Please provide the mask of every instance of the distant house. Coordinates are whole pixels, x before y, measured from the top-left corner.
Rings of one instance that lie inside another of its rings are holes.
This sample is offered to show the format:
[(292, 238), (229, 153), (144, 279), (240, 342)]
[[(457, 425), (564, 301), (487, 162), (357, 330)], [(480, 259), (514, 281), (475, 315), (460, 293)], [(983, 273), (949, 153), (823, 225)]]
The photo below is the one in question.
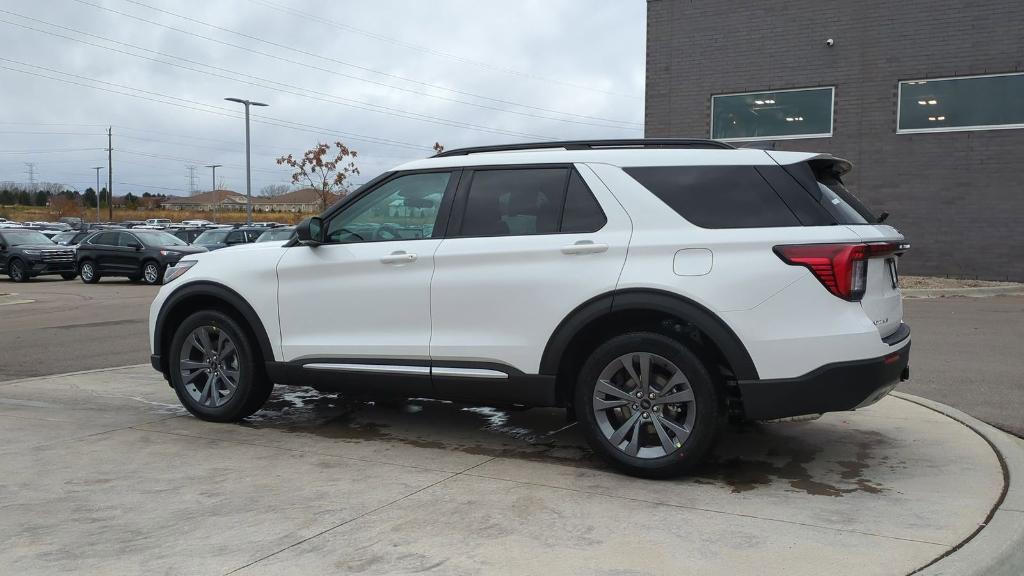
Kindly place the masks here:
[[(247, 203), (246, 195), (228, 190), (217, 190), (182, 198), (171, 198), (161, 204), (164, 208), (172, 210), (183, 210), (205, 212), (216, 211), (244, 211)], [(261, 196), (253, 197), (253, 210), (259, 212), (278, 212), (311, 213), (318, 212), (322, 209), (319, 192), (311, 188), (305, 188), (277, 196)], [(336, 194), (329, 194), (327, 201), (327, 207), (343, 197)]]
[(205, 212), (218, 210), (229, 211), (235, 211), (244, 210), (246, 205), (246, 196), (230, 190), (215, 190), (208, 192), (202, 193), (191, 196), (170, 198), (162, 203), (163, 208), (171, 210), (181, 210)]

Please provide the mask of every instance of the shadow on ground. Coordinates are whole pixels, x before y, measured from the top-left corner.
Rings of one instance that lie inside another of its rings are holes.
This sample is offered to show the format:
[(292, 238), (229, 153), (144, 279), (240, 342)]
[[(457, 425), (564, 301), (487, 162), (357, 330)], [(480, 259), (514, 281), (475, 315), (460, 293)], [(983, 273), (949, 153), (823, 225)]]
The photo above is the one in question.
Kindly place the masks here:
[[(247, 419), (241, 426), (317, 436), (343, 442), (380, 441), (494, 457), (547, 462), (573, 467), (603, 469), (608, 466), (588, 448), (575, 423), (566, 422), (564, 410), (552, 409), (515, 410), (423, 399), (376, 403), (357, 401), (311, 389), (278, 387), (262, 411)], [(872, 471), (882, 466), (890, 471), (907, 466), (883, 453), (893, 444), (887, 435), (870, 430), (826, 428), (807, 435), (809, 423), (747, 424), (729, 427), (706, 465), (682, 482), (727, 485), (733, 493), (747, 492), (778, 483), (788, 483), (788, 490), (818, 496), (839, 497), (856, 492), (879, 493), (888, 490), (882, 483), (872, 479)], [(844, 445), (847, 450), (835, 450), (836, 444)]]

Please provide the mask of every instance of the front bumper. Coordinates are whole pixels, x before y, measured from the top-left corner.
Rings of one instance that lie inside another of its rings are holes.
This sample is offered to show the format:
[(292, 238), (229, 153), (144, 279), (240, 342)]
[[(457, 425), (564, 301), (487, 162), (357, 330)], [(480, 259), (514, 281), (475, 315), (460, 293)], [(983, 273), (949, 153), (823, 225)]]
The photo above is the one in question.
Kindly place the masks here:
[(34, 276), (64, 273), (77, 272), (77, 267), (75, 262), (73, 260), (65, 262), (56, 262), (32, 261), (29, 266), (29, 275)]
[(740, 381), (739, 385), (745, 417), (752, 420), (766, 420), (830, 412), (851, 410), (875, 403), (887, 394), (899, 383), (909, 378), (909, 357), (910, 347), (909, 333), (899, 343), (907, 340), (904, 346), (883, 356), (870, 359), (828, 364), (797, 378), (768, 380)]

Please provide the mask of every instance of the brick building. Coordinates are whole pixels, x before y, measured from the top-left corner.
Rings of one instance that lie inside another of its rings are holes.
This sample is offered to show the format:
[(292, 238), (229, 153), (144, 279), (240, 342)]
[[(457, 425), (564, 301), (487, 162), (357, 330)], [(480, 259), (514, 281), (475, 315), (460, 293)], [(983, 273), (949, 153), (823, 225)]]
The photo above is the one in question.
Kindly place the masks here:
[(742, 146), (750, 143), (774, 149), (827, 152), (854, 162), (854, 169), (846, 179), (847, 186), (877, 212), (890, 212), (889, 221), (910, 239), (914, 247), (902, 263), (904, 273), (969, 276), (1024, 281), (1024, 36), (1024, 2), (1017, 0), (983, 0), (971, 3), (949, 0), (864, 1), (794, 0), (783, 2), (648, 0), (647, 27), (646, 136), (650, 137), (715, 137)]

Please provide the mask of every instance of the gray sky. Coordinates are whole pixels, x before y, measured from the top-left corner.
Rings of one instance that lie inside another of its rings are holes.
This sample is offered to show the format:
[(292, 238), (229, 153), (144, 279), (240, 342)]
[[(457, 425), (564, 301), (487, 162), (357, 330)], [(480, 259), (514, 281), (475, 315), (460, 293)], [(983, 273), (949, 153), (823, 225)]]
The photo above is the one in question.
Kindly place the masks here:
[(26, 162), (34, 162), (36, 182), (61, 182), (81, 190), (96, 183), (92, 166), (106, 165), (106, 125), (114, 127), (115, 194), (153, 192), (188, 194), (187, 164), (198, 165), (198, 189), (210, 190), (210, 164), (225, 164), (217, 172), (228, 188), (244, 191), (244, 129), (239, 106), (222, 100), (229, 95), (270, 103), (253, 114), (253, 189), (289, 181), (289, 170), (275, 165), (274, 158), (287, 153), (299, 154), (319, 141), (341, 140), (360, 152), (358, 184), (403, 161), (430, 155), (435, 140), (452, 147), (531, 140), (642, 136), (645, 25), (643, 0), (398, 1), (220, 0), (7, 0), (0, 4), (0, 111), (0, 181), (28, 181)]

